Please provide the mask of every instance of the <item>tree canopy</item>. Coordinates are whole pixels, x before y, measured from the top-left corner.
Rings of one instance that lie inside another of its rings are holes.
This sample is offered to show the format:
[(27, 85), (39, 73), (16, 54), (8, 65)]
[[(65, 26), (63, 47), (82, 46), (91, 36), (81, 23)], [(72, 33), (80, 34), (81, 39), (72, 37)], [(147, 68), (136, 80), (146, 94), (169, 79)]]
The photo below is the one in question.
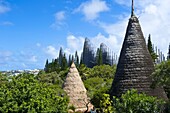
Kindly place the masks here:
[(67, 111), (68, 99), (64, 97), (61, 97), (55, 89), (55, 87), (52, 87), (52, 86), (45, 83), (40, 82), (36, 79), (35, 79), (34, 75), (26, 74), (20, 74), (22, 75), (15, 76), (8, 80), (8, 81), (6, 84), (0, 85), (0, 112), (5, 113), (9, 112), (16, 113), (20, 112), (21, 113), (25, 112), (29, 113), (33, 113), (37, 112), (42, 113), (40, 112), (59, 113), (67, 113)]
[(170, 60), (163, 62), (160, 64), (159, 64), (155, 67), (155, 71), (152, 73), (153, 81), (154, 79), (152, 86), (155, 87), (159, 85), (163, 86), (166, 92), (169, 99), (170, 99)]

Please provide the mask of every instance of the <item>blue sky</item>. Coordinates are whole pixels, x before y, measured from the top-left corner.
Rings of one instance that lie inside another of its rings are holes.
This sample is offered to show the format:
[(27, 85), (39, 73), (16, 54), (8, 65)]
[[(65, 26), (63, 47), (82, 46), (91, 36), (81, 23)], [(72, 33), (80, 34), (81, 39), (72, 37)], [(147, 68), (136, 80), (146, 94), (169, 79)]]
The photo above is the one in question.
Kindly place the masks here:
[[(61, 46), (67, 54), (73, 54), (77, 50), (80, 54), (82, 51), (83, 42), (85, 37), (88, 37), (91, 41), (94, 47), (98, 47), (100, 43), (104, 43), (113, 51), (119, 55), (119, 53), (124, 37), (126, 28), (130, 14), (130, 10), (131, 0), (0, 0), (0, 70), (31, 69), (40, 69), (44, 68), (44, 64), (47, 59), (51, 60), (53, 58), (57, 58), (59, 49)], [(145, 37), (151, 34), (153, 43), (158, 46), (165, 55), (167, 54), (168, 45), (170, 41), (170, 22), (169, 24), (170, 16), (170, 10), (168, 4), (170, 4), (170, 0), (164, 0), (164, 3), (160, 0), (135, 0), (135, 13), (139, 18), (142, 29)]]

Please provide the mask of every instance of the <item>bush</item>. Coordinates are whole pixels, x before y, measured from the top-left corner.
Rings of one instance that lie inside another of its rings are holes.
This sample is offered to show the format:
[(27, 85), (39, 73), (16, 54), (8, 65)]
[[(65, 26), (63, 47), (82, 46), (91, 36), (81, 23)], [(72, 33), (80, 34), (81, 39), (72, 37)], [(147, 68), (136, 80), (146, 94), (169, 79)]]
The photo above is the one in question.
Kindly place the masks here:
[(0, 88), (0, 112), (3, 113), (11, 112), (14, 113), (28, 113), (26, 112), (33, 113), (38, 112), (59, 113), (67, 113), (67, 108), (68, 102), (67, 98), (59, 96), (58, 97), (58, 92), (56, 92), (55, 88), (50, 86), (45, 83), (42, 83), (35, 79), (34, 75), (27, 74), (23, 74), (12, 78), (9, 82), (4, 85), (1, 85)]
[(141, 93), (143, 94), (138, 94), (137, 90), (131, 89), (133, 90), (128, 90), (124, 95), (123, 93), (120, 99), (114, 97), (113, 100), (113, 107), (114, 107), (116, 112), (121, 113), (160, 113), (163, 109), (164, 102), (163, 101), (156, 98), (157, 97), (149, 96), (145, 95), (147, 94)]
[(101, 101), (100, 102), (100, 110), (101, 108), (104, 113), (112, 113), (110, 112), (117, 113), (161, 113), (163, 111), (164, 105), (164, 101), (160, 100), (155, 97), (151, 96), (148, 96), (142, 93), (143, 94), (140, 94), (136, 91), (138, 90), (131, 89), (133, 90), (128, 90), (124, 95), (123, 93), (120, 99), (115, 97), (113, 97), (113, 101), (112, 99), (111, 101), (108, 94), (104, 94)]
[(163, 86), (166, 93), (169, 99), (170, 99), (170, 60), (163, 62), (155, 67), (155, 70), (152, 74), (153, 80), (154, 80), (152, 84), (152, 86), (153, 88), (159, 86)]

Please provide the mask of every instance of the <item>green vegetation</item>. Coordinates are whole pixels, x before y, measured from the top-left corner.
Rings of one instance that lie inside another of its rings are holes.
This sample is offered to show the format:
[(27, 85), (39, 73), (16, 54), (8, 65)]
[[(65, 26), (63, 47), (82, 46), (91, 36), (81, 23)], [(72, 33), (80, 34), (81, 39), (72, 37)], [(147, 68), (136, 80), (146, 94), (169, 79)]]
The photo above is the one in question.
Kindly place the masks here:
[(118, 113), (159, 113), (163, 111), (163, 106), (165, 102), (156, 98), (157, 97), (148, 96), (144, 94), (140, 94), (136, 91), (138, 90), (131, 89), (133, 90), (129, 90), (124, 94), (122, 94), (121, 98), (119, 98), (113, 97), (113, 100), (111, 100), (109, 99), (109, 95), (105, 94), (104, 93), (103, 98), (100, 103), (101, 106), (103, 111), (106, 113), (111, 113), (109, 112)]
[(105, 93), (109, 94), (109, 89), (110, 91), (111, 86), (114, 76), (116, 70), (116, 66), (115, 65), (113, 66), (105, 65), (95, 66), (92, 68), (88, 68), (84, 65), (81, 65), (79, 68), (80, 75), (82, 78), (82, 79), (84, 82), (85, 88), (86, 86), (88, 96), (91, 98), (91, 101), (94, 106), (98, 108), (100, 107), (100, 100)]
[[(56, 89), (57, 89), (55, 86), (44, 83), (37, 80), (34, 76), (35, 75), (26, 74), (22, 74), (8, 79), (8, 82), (3, 82), (7, 80), (1, 79), (1, 82), (5, 83), (3, 84), (1, 84), (0, 87), (0, 112), (5, 113), (11, 112), (14, 113), (23, 113), (21, 112), (30, 113), (42, 112), (55, 113), (53, 112), (60, 113), (67, 113), (67, 109), (68, 99), (65, 97), (61, 97)], [(1, 77), (3, 76), (2, 74)]]
[(158, 57), (154, 51), (154, 48), (152, 47), (151, 36), (149, 33), (147, 48), (148, 47), (149, 52), (151, 55), (153, 61), (154, 63), (157, 58)]
[(115, 110), (112, 105), (113, 105), (113, 103), (111, 99), (110, 100), (110, 95), (106, 94), (103, 94), (102, 99), (100, 101), (100, 108), (102, 112), (107, 113), (111, 113), (115, 111)]
[(153, 74), (152, 74), (154, 81), (152, 85), (154, 87), (159, 86), (159, 85), (164, 87), (165, 90), (169, 99), (170, 99), (170, 60), (169, 60), (165, 62), (163, 62), (155, 67), (155, 70)]
[(96, 59), (97, 65), (102, 65), (103, 64), (103, 60), (102, 62), (103, 59), (102, 56), (102, 52), (101, 48), (98, 48), (97, 51), (96, 55)]
[[(66, 93), (63, 91), (62, 86), (65, 80), (66, 76), (68, 72), (68, 68), (63, 68), (63, 69), (56, 67), (54, 70), (54, 68), (49, 71), (40, 71), (38, 75), (23, 74), (18, 76), (10, 77), (0, 74), (0, 112), (34, 112), (49, 112), (66, 113), (68, 109), (68, 97), (66, 97)], [(78, 67), (79, 72), (82, 79), (87, 90), (87, 93), (90, 98), (91, 103), (98, 109), (106, 113), (148, 113), (152, 112), (157, 113), (161, 112), (163, 110), (162, 105), (165, 103), (161, 100), (158, 100), (157, 98), (143, 94), (138, 94), (136, 90), (132, 90), (128, 91), (119, 98), (113, 97), (113, 99), (110, 99), (109, 93), (115, 73), (116, 69), (115, 65), (111, 66), (107, 65), (98, 65), (91, 68), (86, 67), (84, 64), (80, 64)], [(163, 85), (164, 88), (169, 98), (170, 92), (170, 61), (166, 61), (156, 66), (155, 71), (152, 75), (154, 79), (153, 85), (154, 87), (158, 85)], [(53, 60), (53, 65), (59, 66), (59, 62), (57, 60)], [(166, 108), (166, 113), (170, 113), (170, 108), (168, 108), (170, 104), (166, 104), (167, 110)], [(50, 63), (47, 61), (48, 66), (44, 67), (49, 69)], [(70, 109), (75, 109), (73, 105)]]

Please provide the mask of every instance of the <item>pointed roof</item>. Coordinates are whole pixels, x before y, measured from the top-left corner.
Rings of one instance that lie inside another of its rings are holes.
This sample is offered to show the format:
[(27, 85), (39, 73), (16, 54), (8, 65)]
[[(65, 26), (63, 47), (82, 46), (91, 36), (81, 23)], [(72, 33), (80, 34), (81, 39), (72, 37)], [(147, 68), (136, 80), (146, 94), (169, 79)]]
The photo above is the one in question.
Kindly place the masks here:
[(86, 105), (88, 102), (88, 98), (86, 92), (86, 90), (84, 86), (83, 81), (82, 81), (78, 71), (74, 63), (75, 62), (73, 62), (70, 68), (65, 81), (63, 88), (65, 92), (66, 92), (70, 99), (70, 103), (69, 104), (70, 106), (73, 105), (77, 108), (75, 109), (82, 109), (86, 110)]
[(166, 95), (163, 89), (161, 88), (154, 89), (150, 88), (150, 87), (152, 83), (152, 79), (150, 76), (154, 70), (154, 65), (150, 54), (148, 51), (145, 40), (143, 34), (138, 18), (134, 15), (133, 0), (132, 1), (132, 14), (129, 20), (128, 26), (126, 32), (122, 48), (120, 55), (119, 61), (117, 67), (116, 73), (112, 84), (111, 92), (111, 96), (117, 96), (119, 97), (128, 90), (133, 88), (138, 90), (138, 92), (143, 92), (149, 95), (156, 96), (162, 98), (167, 99)]
[(134, 0), (132, 0), (132, 6), (131, 13), (131, 17), (134, 16), (135, 16), (134, 11)]

